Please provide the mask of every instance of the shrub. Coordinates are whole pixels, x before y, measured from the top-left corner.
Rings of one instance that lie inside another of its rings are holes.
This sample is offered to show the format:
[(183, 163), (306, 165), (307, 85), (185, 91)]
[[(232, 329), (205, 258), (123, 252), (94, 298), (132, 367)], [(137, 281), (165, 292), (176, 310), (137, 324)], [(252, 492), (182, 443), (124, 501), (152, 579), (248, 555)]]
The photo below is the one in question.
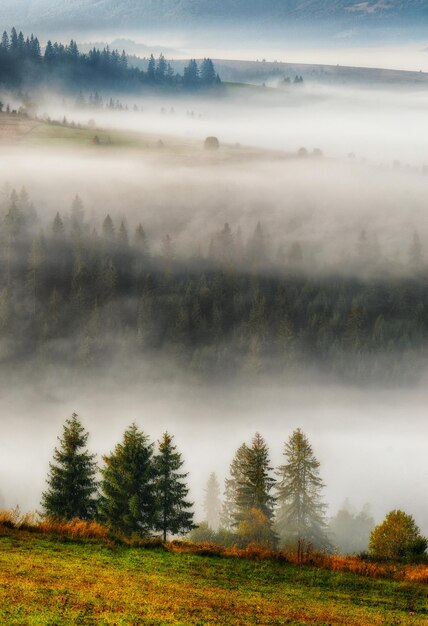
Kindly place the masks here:
[(400, 510), (393, 510), (388, 514), (383, 522), (374, 528), (370, 536), (369, 551), (371, 555), (377, 559), (392, 560), (416, 560), (422, 557), (426, 550), (428, 545), (427, 539), (421, 535), (420, 530), (416, 524), (412, 516)]
[(210, 150), (218, 150), (220, 146), (220, 144), (218, 138), (213, 136), (210, 136), (205, 139), (204, 145), (205, 149)]

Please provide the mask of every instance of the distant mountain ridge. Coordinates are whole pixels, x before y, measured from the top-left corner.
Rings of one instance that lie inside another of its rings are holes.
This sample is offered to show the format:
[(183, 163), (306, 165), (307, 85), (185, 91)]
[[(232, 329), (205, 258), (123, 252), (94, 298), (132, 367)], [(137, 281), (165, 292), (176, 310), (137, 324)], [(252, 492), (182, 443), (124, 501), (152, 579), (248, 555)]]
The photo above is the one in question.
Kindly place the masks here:
[(333, 20), (339, 23), (392, 22), (419, 20), (428, 21), (428, 0), (1, 0), (2, 5), (0, 19), (8, 26), (15, 22), (20, 26), (45, 27), (120, 27), (135, 28), (147, 25), (171, 27), (181, 24), (209, 24), (212, 20), (221, 22), (234, 20), (244, 23), (251, 21), (276, 24), (277, 20), (313, 22), (317, 20)]

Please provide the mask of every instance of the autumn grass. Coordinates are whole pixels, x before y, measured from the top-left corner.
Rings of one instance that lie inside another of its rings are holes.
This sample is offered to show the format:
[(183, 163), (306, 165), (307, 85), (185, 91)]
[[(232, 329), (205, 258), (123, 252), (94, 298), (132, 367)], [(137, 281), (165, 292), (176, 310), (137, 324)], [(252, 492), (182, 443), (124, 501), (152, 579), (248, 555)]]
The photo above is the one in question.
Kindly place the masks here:
[[(161, 547), (166, 550), (175, 553), (194, 554), (199, 556), (264, 560), (269, 560), (298, 565), (296, 552), (278, 551), (252, 544), (244, 549), (234, 546), (228, 547), (208, 542), (196, 543), (184, 540), (175, 540), (164, 543), (160, 537), (147, 538), (129, 537), (111, 530), (99, 522), (76, 519), (66, 521), (43, 517), (33, 512), (23, 514), (18, 507), (10, 510), (0, 510), (0, 527), (53, 536), (62, 539), (97, 541), (111, 545), (125, 545), (130, 547), (143, 548)], [(305, 565), (335, 571), (347, 572), (371, 578), (383, 578), (406, 582), (428, 584), (428, 563), (408, 564), (389, 562), (378, 562), (354, 556), (345, 556), (332, 554), (311, 552), (305, 556)]]
[(198, 546), (178, 542), (165, 545), (154, 543), (134, 546), (115, 541), (110, 537), (95, 539), (95, 526), (92, 536), (86, 536), (81, 526), (79, 539), (74, 523), (74, 538), (64, 525), (61, 529), (42, 527), (14, 528), (0, 523), (0, 624), (16, 625), (116, 624), (121, 625), (204, 624), (229, 625), (252, 624), (303, 624), (364, 626), (428, 624), (427, 587), (419, 583), (389, 580), (307, 565), (297, 566), (285, 560), (257, 550), (220, 552), (218, 547)]

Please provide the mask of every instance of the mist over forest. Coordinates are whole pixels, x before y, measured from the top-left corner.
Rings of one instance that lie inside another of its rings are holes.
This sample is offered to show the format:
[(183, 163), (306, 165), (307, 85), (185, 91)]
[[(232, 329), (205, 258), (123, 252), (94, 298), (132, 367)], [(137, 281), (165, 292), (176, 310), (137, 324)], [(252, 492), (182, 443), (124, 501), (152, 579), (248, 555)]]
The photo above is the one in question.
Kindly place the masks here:
[(266, 440), (274, 466), (280, 463), (283, 444), (298, 427), (308, 434), (321, 465), (329, 517), (335, 515), (348, 497), (355, 511), (368, 511), (378, 523), (390, 509), (411, 511), (424, 533), (428, 531), (425, 491), (427, 469), (425, 457), (428, 314), (428, 224), (426, 213), (428, 182), (427, 89), (423, 86), (326, 84), (290, 71), (240, 86), (223, 80), (209, 58), (185, 61), (182, 71), (162, 55), (144, 59), (136, 70), (124, 53), (105, 51), (81, 53), (73, 45), (41, 46), (32, 39), (31, 61), (0, 56), (0, 408), (3, 435), (0, 442), (0, 504), (38, 510), (49, 461), (63, 422), (76, 410), (90, 433), (91, 448), (101, 459), (133, 421), (155, 440), (171, 430), (183, 454), (197, 521), (204, 521), (204, 492), (210, 474), (215, 471), (222, 489), (235, 451), (260, 431)]

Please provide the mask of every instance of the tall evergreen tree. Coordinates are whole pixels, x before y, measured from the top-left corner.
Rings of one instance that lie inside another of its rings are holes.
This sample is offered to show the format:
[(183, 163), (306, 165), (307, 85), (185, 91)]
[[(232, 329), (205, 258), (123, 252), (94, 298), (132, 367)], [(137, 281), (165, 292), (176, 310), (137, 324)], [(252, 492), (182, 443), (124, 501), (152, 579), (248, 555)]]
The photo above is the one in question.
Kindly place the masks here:
[(155, 77), (158, 82), (163, 82), (165, 78), (167, 67), (167, 63), (165, 59), (163, 54), (160, 54), (156, 67), (155, 72)]
[(204, 505), (205, 518), (210, 528), (217, 531), (220, 523), (221, 508), (222, 508), (220, 497), (220, 487), (215, 473), (211, 473), (205, 490)]
[(50, 463), (50, 472), (47, 480), (48, 488), (42, 495), (42, 506), (45, 514), (55, 518), (69, 520), (73, 518), (90, 519), (94, 517), (96, 511), (97, 491), (95, 455), (89, 453), (86, 448), (88, 434), (84, 429), (77, 415), (73, 413), (72, 417), (65, 422), (64, 429), (59, 448), (55, 448), (53, 463)]
[(229, 477), (225, 481), (225, 486), (224, 497), (221, 515), (221, 525), (228, 530), (232, 530), (235, 526), (235, 521), (238, 510), (237, 507), (237, 497), (238, 485), (242, 479), (244, 462), (247, 452), (247, 446), (244, 442), (237, 450), (230, 466)]
[(253, 439), (251, 447), (247, 447), (245, 452), (241, 469), (241, 476), (238, 480), (236, 496), (237, 511), (235, 515), (235, 521), (237, 524), (246, 519), (248, 512), (252, 509), (258, 509), (265, 515), (270, 524), (273, 520), (274, 506), (275, 499), (271, 494), (275, 481), (271, 474), (272, 469), (270, 465), (268, 446), (260, 434), (257, 432)]
[(198, 86), (200, 80), (199, 69), (196, 60), (191, 59), (188, 64), (184, 69), (183, 78), (183, 85), (189, 89), (193, 89)]
[(192, 508), (193, 504), (186, 499), (189, 491), (185, 483), (188, 473), (179, 472), (184, 463), (181, 456), (173, 442), (173, 437), (166, 432), (159, 444), (159, 451), (155, 458), (156, 479), (157, 512), (155, 528), (162, 532), (163, 540), (166, 541), (168, 533), (176, 534), (188, 532), (194, 528)]
[(156, 63), (153, 54), (151, 54), (148, 65), (147, 71), (147, 75), (150, 82), (154, 82), (155, 78), (156, 67)]
[(336, 515), (329, 520), (329, 531), (335, 546), (341, 553), (350, 554), (358, 553), (367, 550), (370, 534), (375, 524), (367, 505), (358, 513), (352, 510), (347, 500), (342, 508), (338, 511)]
[(211, 59), (206, 58), (202, 61), (200, 76), (201, 74), (201, 83), (205, 86), (211, 86), (217, 83), (217, 78), (213, 63)]
[(128, 535), (135, 533), (145, 536), (151, 532), (155, 519), (156, 498), (155, 493), (155, 469), (153, 461), (153, 444), (149, 443), (148, 437), (134, 423), (125, 431), (122, 442), (117, 444), (113, 452), (108, 456), (102, 457), (106, 465), (102, 469), (100, 512), (101, 516), (109, 526)]
[(279, 507), (277, 517), (277, 530), (283, 543), (297, 546), (300, 553), (304, 545), (311, 545), (319, 549), (331, 547), (326, 532), (325, 506), (321, 498), (321, 491), (324, 485), (319, 475), (320, 464), (313, 454), (313, 450), (306, 435), (298, 428), (291, 436), (285, 445), (284, 452), (286, 463), (278, 468), (277, 498)]

